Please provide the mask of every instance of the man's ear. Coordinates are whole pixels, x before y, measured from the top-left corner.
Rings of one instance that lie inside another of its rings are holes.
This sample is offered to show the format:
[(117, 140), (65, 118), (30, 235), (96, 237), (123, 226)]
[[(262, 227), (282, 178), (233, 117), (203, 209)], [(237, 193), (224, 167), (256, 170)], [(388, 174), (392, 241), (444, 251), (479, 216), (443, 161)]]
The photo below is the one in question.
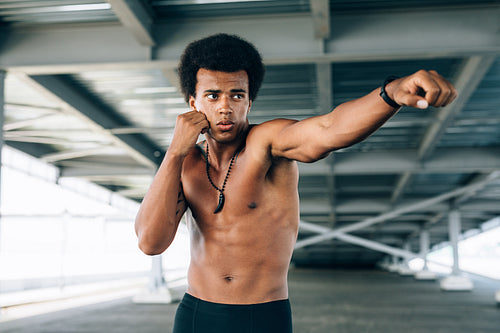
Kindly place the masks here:
[(252, 105), (252, 100), (250, 100), (249, 103), (248, 110), (247, 111), (247, 115), (249, 113)]
[(195, 100), (194, 96), (191, 95), (189, 98), (189, 105), (191, 109), (191, 110), (196, 111), (197, 111), (195, 104)]

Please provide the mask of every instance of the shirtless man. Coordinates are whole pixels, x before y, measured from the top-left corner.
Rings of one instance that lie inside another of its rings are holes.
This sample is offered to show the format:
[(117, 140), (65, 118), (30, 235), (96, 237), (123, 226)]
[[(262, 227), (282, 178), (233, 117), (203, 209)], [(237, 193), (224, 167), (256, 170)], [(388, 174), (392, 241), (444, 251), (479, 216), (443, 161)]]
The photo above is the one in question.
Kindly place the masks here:
[[(185, 50), (179, 68), (182, 87), (191, 111), (178, 116), (172, 142), (137, 215), (136, 226), (140, 249), (148, 255), (160, 254), (171, 244), (182, 216), (187, 211), (187, 225), (190, 233), (191, 259), (188, 275), (188, 289), (176, 313), (174, 332), (260, 332), (284, 333), (292, 331), (290, 306), (288, 300), (287, 274), (299, 227), (298, 169), (296, 161), (311, 163), (326, 157), (330, 152), (359, 142), (375, 131), (404, 105), (425, 109), (430, 105), (439, 107), (447, 105), (458, 95), (452, 85), (434, 71), (420, 71), (410, 76), (386, 82), (384, 95), (379, 87), (362, 98), (342, 104), (329, 113), (300, 121), (284, 119), (277, 119), (257, 125), (249, 125), (247, 117), (262, 81), (264, 71), (260, 56), (252, 45), (235, 36), (219, 34), (191, 43)], [(200, 133), (205, 135), (205, 141), (197, 143)]]

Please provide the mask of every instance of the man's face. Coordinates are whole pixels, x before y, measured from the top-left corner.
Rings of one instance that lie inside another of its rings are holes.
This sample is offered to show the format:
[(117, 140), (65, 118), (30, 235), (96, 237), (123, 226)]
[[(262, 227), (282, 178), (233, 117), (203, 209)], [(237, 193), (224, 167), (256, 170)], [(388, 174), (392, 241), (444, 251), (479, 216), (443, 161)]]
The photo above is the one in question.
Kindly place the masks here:
[(231, 73), (209, 70), (201, 68), (197, 74), (196, 97), (191, 96), (189, 100), (189, 104), (192, 110), (196, 110), (205, 114), (210, 124), (210, 130), (206, 133), (217, 141), (223, 143), (232, 141), (238, 137), (241, 132), (246, 130), (248, 126), (248, 122), (247, 115), (250, 110), (251, 102), (248, 97), (249, 89), (248, 76), (245, 70)]

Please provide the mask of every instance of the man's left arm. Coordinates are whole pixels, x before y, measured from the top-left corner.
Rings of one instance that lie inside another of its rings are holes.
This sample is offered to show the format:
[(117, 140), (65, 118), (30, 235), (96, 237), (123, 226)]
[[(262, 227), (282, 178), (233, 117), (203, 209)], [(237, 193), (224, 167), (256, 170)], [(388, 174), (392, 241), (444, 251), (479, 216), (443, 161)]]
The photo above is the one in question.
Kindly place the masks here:
[(276, 129), (272, 130), (274, 134), (271, 143), (271, 154), (276, 157), (282, 157), (303, 162), (313, 162), (325, 157), (331, 152), (338, 149), (350, 146), (363, 140), (379, 128), (399, 110), (401, 106), (409, 106), (424, 109), (430, 106), (441, 107), (448, 105), (456, 98), (457, 93), (453, 85), (436, 72), (421, 70), (412, 75), (394, 80), (385, 86), (386, 98), (390, 99), (388, 103), (380, 95), (381, 87), (362, 97), (342, 104), (327, 114), (310, 118), (300, 121), (293, 121), (279, 120), (275, 122)]

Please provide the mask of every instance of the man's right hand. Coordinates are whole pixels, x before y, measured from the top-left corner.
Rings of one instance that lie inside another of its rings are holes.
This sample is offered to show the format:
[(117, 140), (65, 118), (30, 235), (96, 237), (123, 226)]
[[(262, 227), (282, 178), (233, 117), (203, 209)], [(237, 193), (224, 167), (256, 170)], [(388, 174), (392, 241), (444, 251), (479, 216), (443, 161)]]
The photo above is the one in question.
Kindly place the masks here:
[(190, 111), (177, 116), (173, 139), (169, 148), (169, 152), (183, 157), (187, 156), (190, 151), (196, 144), (199, 135), (205, 133), (209, 128), (209, 123), (204, 113), (197, 111)]

